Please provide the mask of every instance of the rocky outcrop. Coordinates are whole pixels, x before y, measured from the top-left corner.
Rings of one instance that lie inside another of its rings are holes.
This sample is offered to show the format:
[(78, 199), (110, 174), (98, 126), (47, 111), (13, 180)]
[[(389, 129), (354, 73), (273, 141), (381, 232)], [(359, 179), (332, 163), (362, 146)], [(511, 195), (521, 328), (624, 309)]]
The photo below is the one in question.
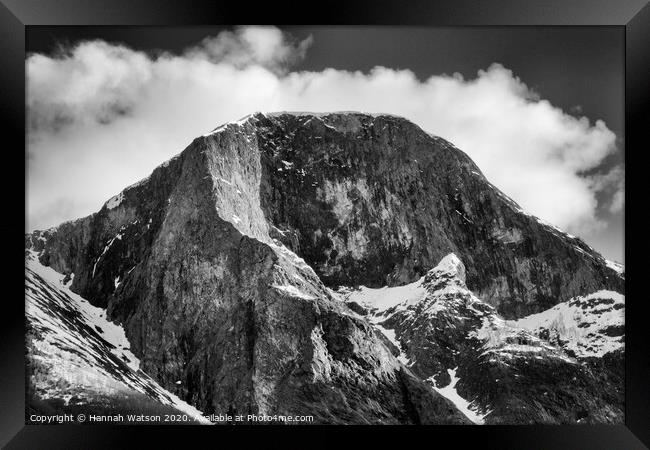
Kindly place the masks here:
[(450, 254), (418, 281), (400, 288), (341, 290), (342, 299), (364, 307), (367, 318), (393, 340), (393, 350), (419, 378), (427, 381), (437, 390), (447, 394), (452, 386), (455, 397), (466, 401), (465, 413), (477, 422), (490, 424), (533, 423), (559, 424), (580, 423), (622, 423), (624, 406), (623, 387), (623, 344), (624, 301), (620, 294), (604, 291), (558, 304), (549, 310), (514, 321), (504, 320), (492, 306), (482, 301), (467, 289), (465, 282), (465, 267), (456, 255)]
[[(464, 261), (467, 287), (508, 319), (543, 311), (562, 301), (604, 288), (623, 292), (624, 279), (587, 245), (522, 212), (517, 205), (492, 186), (468, 157), (442, 138), (433, 137), (402, 118), (351, 113), (319, 114), (255, 114), (195, 139), (181, 154), (156, 169), (150, 177), (122, 191), (91, 216), (26, 236), (26, 247), (38, 253), (40, 262), (69, 277), (71, 290), (106, 310), (110, 319), (123, 325), (133, 353), (140, 358), (143, 370), (168, 389), (181, 379), (178, 396), (207, 413), (310, 414), (323, 423), (459, 423), (467, 420), (463, 414), (391, 353), (394, 344), (330, 292), (339, 285), (400, 286), (420, 278), (452, 251)], [(439, 369), (446, 365), (430, 362)]]

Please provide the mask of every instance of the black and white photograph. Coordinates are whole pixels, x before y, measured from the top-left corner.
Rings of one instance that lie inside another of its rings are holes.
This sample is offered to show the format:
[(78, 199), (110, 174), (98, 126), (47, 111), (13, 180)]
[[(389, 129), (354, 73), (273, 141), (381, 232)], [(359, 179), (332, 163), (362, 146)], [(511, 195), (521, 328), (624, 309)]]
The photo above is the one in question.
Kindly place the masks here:
[(625, 31), (619, 27), (239, 26), (183, 27), (32, 27), (26, 35), (25, 74), (25, 322), (25, 424), (270, 425), (621, 425), (625, 423)]

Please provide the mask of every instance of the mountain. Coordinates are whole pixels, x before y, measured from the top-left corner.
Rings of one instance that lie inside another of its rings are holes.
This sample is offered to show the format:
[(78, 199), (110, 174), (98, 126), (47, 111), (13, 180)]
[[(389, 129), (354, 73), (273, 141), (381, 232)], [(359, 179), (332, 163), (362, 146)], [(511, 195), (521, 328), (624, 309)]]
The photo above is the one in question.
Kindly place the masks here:
[(622, 268), (606, 260), (580, 240), (529, 215), (485, 179), (471, 159), (448, 142), (397, 116), (351, 113), (257, 113), (196, 138), (182, 153), (154, 170), (148, 178), (121, 191), (92, 216), (26, 235), (26, 248), (42, 264), (61, 274), (69, 289), (105, 312), (107, 319), (121, 326), (143, 373), (205, 414), (310, 414), (317, 423), (528, 423), (621, 422), (622, 418), (623, 299), (625, 279)]

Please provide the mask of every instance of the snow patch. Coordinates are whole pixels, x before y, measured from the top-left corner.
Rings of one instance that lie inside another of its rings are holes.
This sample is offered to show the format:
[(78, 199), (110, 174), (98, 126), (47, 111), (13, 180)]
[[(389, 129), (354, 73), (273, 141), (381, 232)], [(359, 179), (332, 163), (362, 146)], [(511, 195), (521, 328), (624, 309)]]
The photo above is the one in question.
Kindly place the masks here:
[(307, 300), (313, 300), (316, 298), (303, 292), (296, 287), (292, 285), (280, 285), (274, 284), (270, 286), (291, 296), (296, 297)]
[(465, 280), (465, 268), (462, 262), (454, 253), (450, 253), (442, 259), (436, 267), (429, 272), (429, 274), (439, 277), (445, 275), (457, 278), (464, 282)]
[(123, 236), (122, 233), (119, 233), (115, 236), (107, 243), (102, 252), (95, 262), (93, 268), (91, 278), (94, 278), (96, 270), (97, 265), (101, 259), (106, 253), (109, 249), (115, 240), (121, 240)]
[(562, 347), (572, 351), (579, 357), (601, 357), (607, 353), (624, 348), (624, 331), (625, 302), (624, 295), (613, 291), (601, 290), (586, 296), (574, 298), (566, 302), (560, 303), (545, 311), (525, 317), (515, 321), (507, 321), (510, 325), (525, 329), (537, 334), (548, 333), (551, 341), (561, 343)]
[[(387, 310), (402, 310), (417, 304), (429, 296), (445, 296), (451, 294), (471, 293), (464, 288), (465, 270), (463, 263), (455, 254), (451, 253), (442, 259), (438, 265), (425, 276), (412, 283), (403, 286), (374, 288), (361, 286), (357, 289), (343, 289), (338, 292), (347, 301), (353, 301), (372, 311), (376, 316)], [(430, 292), (427, 288), (427, 280), (445, 279), (446, 283), (434, 292)]]
[(605, 261), (607, 266), (611, 269), (615, 271), (621, 276), (624, 272), (624, 265), (620, 263), (606, 259)]
[(210, 132), (206, 134), (203, 135), (203, 137), (207, 137), (222, 131), (232, 125), (233, 126), (240, 126), (247, 122), (250, 119), (256, 114), (254, 113), (255, 114), (250, 114), (245, 116), (238, 120), (225, 123), (215, 128)]
[(360, 304), (365, 307), (378, 312), (384, 311), (401, 304), (408, 305), (415, 304), (425, 298), (427, 292), (424, 286), (424, 276), (417, 281), (403, 286), (392, 287), (370, 288), (362, 286), (357, 290), (353, 290), (348, 293), (343, 294), (347, 301), (353, 301)]
[(430, 382), (434, 390), (452, 402), (457, 408), (463, 414), (471, 421), (475, 424), (481, 425), (485, 423), (485, 417), (490, 413), (481, 414), (473, 403), (468, 401), (460, 396), (455, 388), (460, 378), (456, 377), (457, 367), (453, 369), (447, 369), (448, 374), (450, 375), (451, 381), (447, 386), (440, 388), (436, 386), (434, 377), (429, 377), (426, 381)]
[(401, 363), (407, 366), (411, 365), (411, 362), (405, 353), (400, 342), (397, 340), (395, 331), (391, 329), (387, 329), (380, 325), (376, 323), (373, 325), (394, 345), (398, 348), (400, 353), (397, 358)]

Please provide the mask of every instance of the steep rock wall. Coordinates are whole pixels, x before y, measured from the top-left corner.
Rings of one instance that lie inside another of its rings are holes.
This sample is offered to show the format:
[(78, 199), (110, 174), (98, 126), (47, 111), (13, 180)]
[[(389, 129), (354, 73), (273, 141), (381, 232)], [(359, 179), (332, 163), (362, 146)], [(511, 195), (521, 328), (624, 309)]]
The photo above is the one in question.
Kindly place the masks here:
[(495, 306), (507, 317), (516, 317), (543, 310), (560, 301), (603, 288), (624, 291), (624, 279), (607, 266), (603, 258), (584, 243), (524, 213), (516, 204), (488, 182), (477, 167), (465, 154), (443, 139), (429, 135), (407, 120), (391, 116), (348, 113), (318, 115), (288, 113), (269, 115), (257, 114), (250, 119), (256, 126), (263, 167), (261, 191), (262, 206), (278, 237), (306, 260), (326, 284), (333, 287), (341, 285), (394, 286), (414, 281), (424, 274), (449, 252), (457, 253), (467, 264), (469, 287)]

